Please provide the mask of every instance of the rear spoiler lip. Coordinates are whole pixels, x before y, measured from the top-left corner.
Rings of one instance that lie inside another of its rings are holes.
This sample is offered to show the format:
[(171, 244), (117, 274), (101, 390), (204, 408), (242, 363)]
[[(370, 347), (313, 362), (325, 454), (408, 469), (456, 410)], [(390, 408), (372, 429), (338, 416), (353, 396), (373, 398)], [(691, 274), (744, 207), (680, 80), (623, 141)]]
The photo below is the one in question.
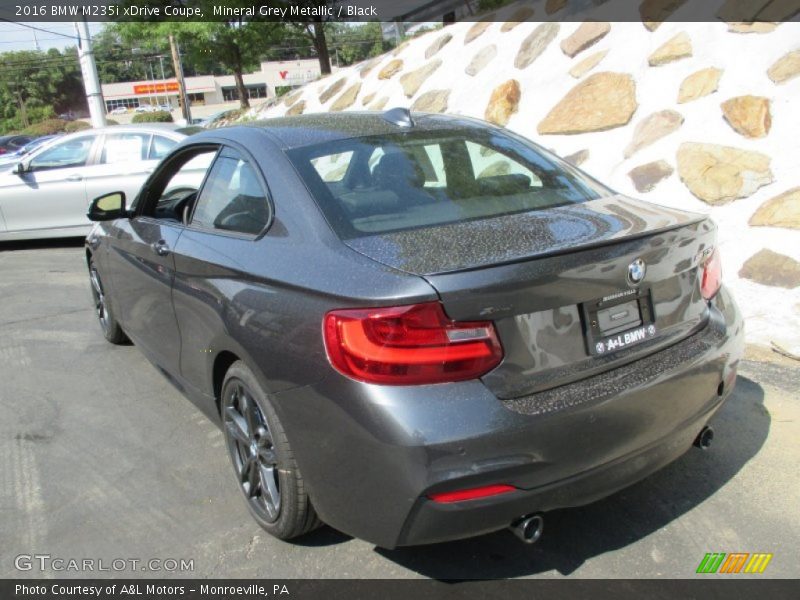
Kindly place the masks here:
[[(686, 213), (696, 215), (696, 218), (687, 221), (618, 238), (609, 238), (563, 248), (540, 252), (525, 256), (494, 262), (490, 264), (478, 265), (425, 273), (419, 275), (427, 278), (436, 276), (470, 272), (522, 263), (528, 261), (555, 257), (632, 241), (699, 224), (705, 221), (714, 224), (713, 229), (717, 228), (709, 216), (697, 213)], [(408, 272), (412, 275), (417, 273)]]
[[(414, 250), (415, 256), (409, 260), (393, 260), (396, 255), (392, 248), (394, 236), (405, 236), (406, 232), (393, 232), (341, 241), (350, 249), (380, 264), (400, 272), (424, 278), (459, 273), (465, 273), (575, 253), (639, 239), (707, 222), (707, 231), (716, 231), (716, 226), (708, 215), (668, 207), (618, 194), (614, 194), (574, 206), (580, 211), (586, 211), (620, 217), (629, 221), (638, 220), (642, 222), (638, 227), (621, 230), (604, 236), (552, 245), (518, 247), (517, 251), (504, 256), (484, 257), (489, 260), (460, 260), (454, 256), (449, 260), (429, 260), (425, 257), (438, 256), (436, 248), (423, 249), (418, 247)], [(551, 209), (549, 216), (557, 218), (562, 214), (569, 219), (573, 206), (567, 205)], [(516, 215), (497, 216), (498, 219), (517, 218), (536, 219), (535, 211)], [(668, 217), (666, 222), (654, 223), (650, 217)], [(418, 243), (426, 242), (423, 235)]]

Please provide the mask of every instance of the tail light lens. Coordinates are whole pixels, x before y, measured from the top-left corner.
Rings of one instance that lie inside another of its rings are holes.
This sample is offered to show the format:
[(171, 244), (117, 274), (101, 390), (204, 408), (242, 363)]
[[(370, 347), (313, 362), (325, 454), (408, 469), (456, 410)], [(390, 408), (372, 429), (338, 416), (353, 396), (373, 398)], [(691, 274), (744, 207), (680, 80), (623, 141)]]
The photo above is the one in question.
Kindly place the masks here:
[(336, 369), (348, 377), (370, 383), (397, 385), (411, 385), (461, 381), (480, 377), (500, 363), (504, 354), (492, 322), (455, 322), (447, 318), (439, 301), (406, 306), (329, 311), (324, 320), (324, 339), (329, 360)]
[(706, 300), (710, 300), (716, 295), (720, 288), (722, 275), (720, 255), (718, 249), (714, 248), (702, 261), (700, 265), (701, 284), (700, 288), (702, 297)]

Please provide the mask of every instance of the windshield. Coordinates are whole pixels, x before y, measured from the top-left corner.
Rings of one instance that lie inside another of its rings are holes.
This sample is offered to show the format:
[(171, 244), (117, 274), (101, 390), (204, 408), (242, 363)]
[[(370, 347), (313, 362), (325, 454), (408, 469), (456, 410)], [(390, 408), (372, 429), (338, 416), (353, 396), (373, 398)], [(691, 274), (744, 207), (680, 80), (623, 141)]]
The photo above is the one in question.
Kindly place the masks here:
[(588, 201), (609, 194), (609, 191), (559, 159), (534, 146), (491, 130), (464, 129), (441, 132), (413, 132), (397, 135), (367, 137), (298, 148), (287, 153), (338, 235), (346, 239), (406, 229), (413, 229), (551, 208)]

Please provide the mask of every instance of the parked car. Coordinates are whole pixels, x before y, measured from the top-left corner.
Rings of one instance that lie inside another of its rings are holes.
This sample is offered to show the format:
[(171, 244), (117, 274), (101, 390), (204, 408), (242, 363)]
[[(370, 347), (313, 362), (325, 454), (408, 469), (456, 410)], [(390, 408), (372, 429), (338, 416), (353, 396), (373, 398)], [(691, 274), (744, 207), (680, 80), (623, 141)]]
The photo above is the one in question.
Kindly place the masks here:
[(158, 106), (147, 104), (141, 104), (134, 109), (134, 113), (146, 113), (155, 112), (159, 110)]
[(129, 110), (127, 107), (123, 106), (118, 106), (110, 111), (109, 114), (116, 115), (126, 114)]
[(193, 124), (197, 124), (199, 126), (204, 128), (208, 128), (217, 121), (233, 115), (238, 113), (241, 109), (227, 109), (215, 113), (199, 120), (193, 118)]
[(31, 153), (35, 149), (61, 136), (61, 133), (35, 138), (14, 152), (0, 155), (0, 168), (5, 165), (17, 163), (23, 157)]
[[(346, 113), (298, 116), (203, 132), (184, 140), (164, 159), (134, 200), (122, 191), (96, 198), (89, 216), (98, 223), (86, 240), (88, 267), (98, 317), (106, 339), (116, 344), (130, 338), (171, 381), (222, 427), (236, 480), (256, 521), (271, 534), (288, 540), (324, 523), (385, 548), (445, 541), (510, 527), (527, 543), (541, 536), (544, 511), (587, 504), (644, 478), (696, 445), (707, 447), (713, 434), (706, 424), (732, 391), (743, 346), (743, 320), (729, 291), (722, 285), (715, 225), (709, 218), (621, 196), (535, 144), (508, 131), (480, 121), (394, 109), (386, 113)], [(187, 188), (178, 181), (187, 165), (203, 157), (213, 158), (201, 186)]]
[(9, 135), (7, 136), (0, 136), (0, 155), (16, 152), (32, 140), (34, 136), (22, 135)]
[(87, 130), (63, 136), (38, 148), (10, 164), (0, 165), (0, 240), (84, 236), (91, 230), (91, 224), (86, 215), (90, 198), (106, 192), (122, 188), (132, 198), (163, 156), (192, 130), (179, 129), (172, 124), (147, 124)]

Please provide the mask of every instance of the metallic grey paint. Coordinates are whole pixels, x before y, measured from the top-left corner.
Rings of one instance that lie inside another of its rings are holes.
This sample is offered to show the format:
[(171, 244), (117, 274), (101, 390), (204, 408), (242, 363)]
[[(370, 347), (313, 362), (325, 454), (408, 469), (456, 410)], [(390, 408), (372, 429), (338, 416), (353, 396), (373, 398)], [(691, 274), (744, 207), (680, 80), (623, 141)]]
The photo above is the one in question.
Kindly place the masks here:
[[(700, 298), (696, 257), (714, 243), (715, 227), (708, 219), (617, 196), (550, 211), (342, 242), (333, 232), (285, 155), (284, 148), (395, 128), (375, 115), (332, 115), (215, 130), (186, 139), (178, 149), (197, 144), (222, 144), (237, 149), (259, 167), (269, 188), (275, 217), (267, 230), (254, 238), (137, 216), (97, 224), (86, 244), (109, 288), (106, 293), (120, 323), (158, 368), (210, 417), (219, 420), (216, 404), (223, 370), (236, 357), (251, 367), (276, 407), (320, 518), (334, 527), (385, 547), (442, 541), (500, 529), (522, 514), (591, 502), (641, 478), (682, 454), (731, 390), (743, 345), (743, 320), (725, 287), (710, 303)], [(320, 324), (331, 309), (409, 304), (439, 299), (453, 320), (494, 319), (506, 355), (502, 363), (480, 380), (424, 386), (383, 386), (356, 382), (333, 370), (326, 357)], [(659, 333), (655, 339), (608, 356), (591, 357), (585, 349), (579, 304), (627, 290), (627, 265), (640, 256), (649, 265), (643, 284), (651, 290)], [(498, 497), (446, 505), (427, 500), (426, 494), (494, 483), (510, 483), (520, 490)], [(464, 119), (415, 118), (418, 127), (445, 128)], [(159, 257), (149, 244), (166, 241), (171, 253)]]

